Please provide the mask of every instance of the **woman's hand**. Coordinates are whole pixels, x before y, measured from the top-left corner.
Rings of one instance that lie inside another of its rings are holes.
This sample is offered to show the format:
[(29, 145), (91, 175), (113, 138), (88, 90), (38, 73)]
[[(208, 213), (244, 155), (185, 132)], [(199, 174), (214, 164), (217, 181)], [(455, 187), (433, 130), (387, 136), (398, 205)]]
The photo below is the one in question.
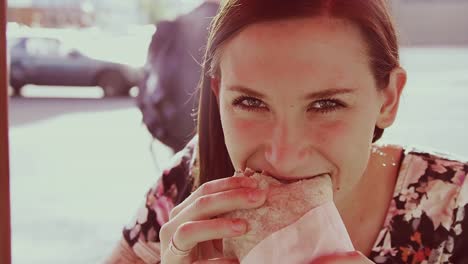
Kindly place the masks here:
[(374, 264), (374, 262), (373, 262), (366, 257), (361, 253), (357, 251), (352, 251), (354, 252), (340, 253), (330, 255), (322, 256), (316, 259), (309, 264)]
[(238, 263), (237, 259), (224, 258), (222, 251), (222, 239), (242, 235), (247, 232), (247, 224), (245, 220), (237, 219), (215, 218), (218, 216), (234, 210), (256, 208), (262, 205), (266, 199), (266, 192), (256, 188), (258, 184), (254, 178), (242, 177), (231, 177), (212, 181), (202, 185), (185, 200), (171, 211), (169, 221), (163, 225), (160, 231), (161, 251), (161, 264), (196, 263)]

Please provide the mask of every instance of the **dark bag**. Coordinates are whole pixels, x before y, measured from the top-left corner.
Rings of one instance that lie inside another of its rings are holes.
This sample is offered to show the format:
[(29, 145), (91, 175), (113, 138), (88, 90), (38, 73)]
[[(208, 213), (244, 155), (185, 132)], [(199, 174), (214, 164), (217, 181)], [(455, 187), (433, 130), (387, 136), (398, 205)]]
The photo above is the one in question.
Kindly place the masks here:
[(179, 81), (184, 73), (182, 62), (179, 56), (183, 56), (184, 49), (183, 40), (179, 39), (179, 29), (178, 20), (173, 21), (165, 21), (158, 23), (157, 30), (153, 36), (149, 47), (147, 61), (144, 70), (144, 77), (139, 86), (139, 94), (137, 98), (137, 104), (142, 113), (143, 118), (143, 122), (153, 137), (171, 148), (176, 152), (182, 149), (194, 134), (195, 127), (195, 123), (192, 112), (195, 106), (195, 100), (193, 93), (189, 93), (187, 87), (181, 87), (184, 83)]

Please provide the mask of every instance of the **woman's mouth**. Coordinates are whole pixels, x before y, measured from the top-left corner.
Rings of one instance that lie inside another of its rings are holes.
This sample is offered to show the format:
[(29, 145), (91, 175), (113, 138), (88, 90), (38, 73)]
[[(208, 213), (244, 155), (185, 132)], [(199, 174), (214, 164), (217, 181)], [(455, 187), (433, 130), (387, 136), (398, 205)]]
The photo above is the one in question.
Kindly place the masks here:
[(270, 176), (271, 177), (283, 184), (289, 184), (305, 180), (308, 180), (313, 179), (319, 177), (330, 177), (331, 179), (331, 174), (329, 173), (322, 173), (316, 174), (312, 176), (300, 177), (288, 177), (280, 176), (268, 173), (267, 171), (255, 171), (255, 172)]

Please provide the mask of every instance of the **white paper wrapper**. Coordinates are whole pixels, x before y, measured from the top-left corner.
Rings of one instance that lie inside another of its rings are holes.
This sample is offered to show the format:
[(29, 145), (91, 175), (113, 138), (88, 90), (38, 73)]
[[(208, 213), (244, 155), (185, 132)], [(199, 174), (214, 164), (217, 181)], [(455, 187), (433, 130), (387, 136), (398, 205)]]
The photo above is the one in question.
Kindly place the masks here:
[(235, 257), (240, 260), (244, 258), (255, 246), (272, 234), (296, 222), (311, 210), (333, 200), (333, 190), (331, 178), (326, 175), (321, 176), (310, 179), (297, 181), (293, 183), (285, 184), (270, 176), (258, 173), (254, 173), (251, 177), (258, 181), (260, 189), (267, 191), (267, 196), (265, 202), (259, 208), (246, 209), (242, 209), (230, 212), (220, 217), (244, 219), (249, 224), (249, 229), (247, 233), (241, 236), (223, 239), (223, 252), (226, 257)]
[(322, 255), (342, 252), (355, 251), (348, 234), (337, 208), (333, 202), (328, 202), (311, 210), (294, 223), (274, 233), (267, 237), (258, 244), (241, 260), (241, 264), (256, 264), (260, 263), (279, 264), (308, 264), (314, 259)]

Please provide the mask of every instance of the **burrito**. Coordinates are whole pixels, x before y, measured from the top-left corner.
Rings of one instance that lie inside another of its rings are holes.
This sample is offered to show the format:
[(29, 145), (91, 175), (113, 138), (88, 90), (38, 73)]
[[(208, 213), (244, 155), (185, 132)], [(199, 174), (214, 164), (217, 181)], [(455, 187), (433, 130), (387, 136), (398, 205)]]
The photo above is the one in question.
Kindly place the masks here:
[(312, 209), (329, 202), (333, 202), (333, 191), (331, 179), (329, 175), (325, 174), (308, 179), (301, 180), (291, 183), (285, 183), (278, 180), (263, 173), (253, 173), (252, 177), (256, 179), (259, 183), (259, 189), (268, 189), (266, 202), (261, 207), (253, 209), (237, 210), (223, 215), (224, 218), (239, 218), (244, 219), (248, 222), (249, 228), (248, 232), (242, 236), (223, 239), (223, 252), (226, 257), (235, 257), (241, 260), (258, 244), (270, 235), (294, 223)]

